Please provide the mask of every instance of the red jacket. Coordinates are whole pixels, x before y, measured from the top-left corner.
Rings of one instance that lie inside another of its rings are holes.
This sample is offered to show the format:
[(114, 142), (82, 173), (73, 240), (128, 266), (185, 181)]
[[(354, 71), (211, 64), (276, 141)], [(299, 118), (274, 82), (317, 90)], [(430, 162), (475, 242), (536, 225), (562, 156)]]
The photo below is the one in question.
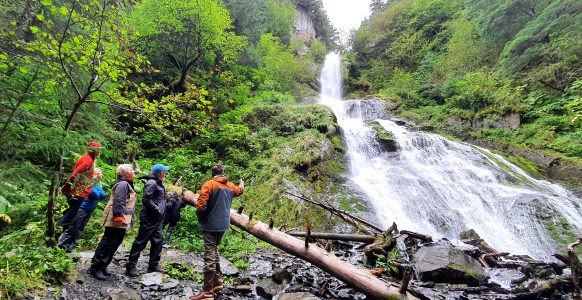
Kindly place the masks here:
[(88, 197), (91, 192), (93, 182), (94, 168), (94, 159), (91, 154), (87, 153), (78, 159), (76, 163), (72, 173), (69, 177), (66, 182), (61, 189), (62, 193), (66, 195), (77, 196), (84, 198)]

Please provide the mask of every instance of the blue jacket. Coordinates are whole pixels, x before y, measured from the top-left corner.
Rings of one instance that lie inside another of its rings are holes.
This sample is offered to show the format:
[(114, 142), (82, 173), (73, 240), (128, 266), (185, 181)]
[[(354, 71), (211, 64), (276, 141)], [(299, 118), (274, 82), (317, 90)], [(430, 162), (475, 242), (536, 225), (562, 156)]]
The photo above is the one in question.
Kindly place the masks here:
[(94, 211), (99, 201), (106, 198), (107, 196), (103, 189), (101, 185), (97, 183), (97, 184), (93, 185), (91, 191), (90, 195), (86, 198), (84, 200), (80, 207), (82, 209), (92, 212)]

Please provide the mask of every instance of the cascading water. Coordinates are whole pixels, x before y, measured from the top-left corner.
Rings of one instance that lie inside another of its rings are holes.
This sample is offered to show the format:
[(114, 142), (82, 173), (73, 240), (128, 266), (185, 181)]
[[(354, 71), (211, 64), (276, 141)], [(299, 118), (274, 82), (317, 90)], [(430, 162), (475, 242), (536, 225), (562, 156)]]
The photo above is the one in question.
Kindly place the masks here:
[[(481, 148), (448, 140), (435, 134), (410, 131), (383, 117), (380, 113), (369, 113), (374, 101), (358, 100), (341, 101), (341, 60), (339, 54), (331, 53), (326, 57), (321, 76), (322, 89), (320, 103), (327, 105), (334, 111), (344, 135), (350, 167), (350, 178), (367, 196), (383, 226), (388, 227), (393, 221), (401, 228), (455, 240), (461, 231), (473, 229), (486, 241), (496, 249), (514, 254), (528, 254), (536, 258), (546, 259), (558, 251), (547, 229), (548, 225), (562, 226), (559, 218), (564, 218), (576, 233), (581, 233), (582, 215), (581, 200), (561, 186), (532, 178), (526, 173), (500, 156)], [(366, 125), (365, 120), (375, 119), (384, 129), (392, 134), (398, 145), (397, 152), (384, 152), (378, 142), (375, 130)]]

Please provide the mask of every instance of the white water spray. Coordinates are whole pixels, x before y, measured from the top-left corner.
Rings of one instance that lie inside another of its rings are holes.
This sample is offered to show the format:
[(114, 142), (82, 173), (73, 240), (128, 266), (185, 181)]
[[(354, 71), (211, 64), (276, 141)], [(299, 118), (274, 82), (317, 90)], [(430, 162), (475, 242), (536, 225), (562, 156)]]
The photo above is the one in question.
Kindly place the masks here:
[[(557, 248), (548, 231), (548, 226), (562, 226), (560, 217), (568, 222), (576, 234), (581, 234), (582, 215), (581, 200), (561, 186), (544, 181), (537, 180), (503, 158), (484, 149), (448, 140), (435, 134), (411, 131), (388, 120), (384, 120), (375, 108), (370, 114), (370, 107), (376, 107), (380, 101), (352, 100), (341, 101), (341, 62), (339, 54), (331, 53), (326, 58), (321, 77), (322, 90), (320, 102), (332, 108), (343, 131), (350, 165), (350, 178), (367, 196), (383, 226), (387, 227), (395, 221), (399, 228), (421, 232), (437, 238), (444, 237), (456, 241), (460, 232), (469, 229), (474, 229), (482, 238), (499, 251), (505, 251), (515, 254), (527, 254), (539, 259), (549, 259), (552, 254), (566, 250)], [(383, 152), (376, 138), (376, 132), (364, 124), (365, 119), (376, 119), (383, 128), (392, 133), (399, 147), (396, 152)]]

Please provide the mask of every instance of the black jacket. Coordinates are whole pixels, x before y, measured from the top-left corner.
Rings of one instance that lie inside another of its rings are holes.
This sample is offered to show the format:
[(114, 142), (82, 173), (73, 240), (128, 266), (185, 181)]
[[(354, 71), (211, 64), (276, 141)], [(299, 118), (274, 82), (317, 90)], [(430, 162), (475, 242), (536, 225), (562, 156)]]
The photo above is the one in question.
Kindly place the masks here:
[(154, 174), (149, 173), (139, 179), (147, 180), (143, 189), (143, 195), (142, 199), (143, 207), (140, 213), (140, 222), (144, 222), (149, 224), (161, 222), (164, 218), (166, 207), (166, 201), (165, 197), (166, 193), (162, 180), (158, 179)]
[(185, 207), (186, 203), (180, 198), (180, 196), (175, 193), (171, 193), (171, 195), (166, 204), (166, 210), (165, 223), (175, 223), (179, 221), (181, 217), (181, 209)]

